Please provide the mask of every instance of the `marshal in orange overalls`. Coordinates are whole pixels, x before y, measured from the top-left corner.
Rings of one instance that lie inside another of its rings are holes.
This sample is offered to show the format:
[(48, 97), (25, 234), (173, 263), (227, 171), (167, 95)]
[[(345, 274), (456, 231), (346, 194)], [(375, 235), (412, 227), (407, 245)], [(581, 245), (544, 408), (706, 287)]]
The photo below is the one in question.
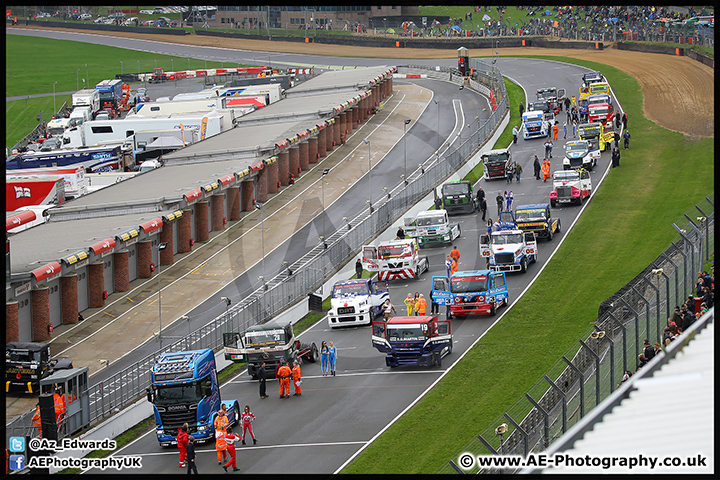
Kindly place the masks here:
[(278, 373), (277, 373), (280, 384), (280, 398), (289, 397), (289, 388), (290, 378), (292, 374), (291, 369), (287, 365), (283, 364), (278, 370)]

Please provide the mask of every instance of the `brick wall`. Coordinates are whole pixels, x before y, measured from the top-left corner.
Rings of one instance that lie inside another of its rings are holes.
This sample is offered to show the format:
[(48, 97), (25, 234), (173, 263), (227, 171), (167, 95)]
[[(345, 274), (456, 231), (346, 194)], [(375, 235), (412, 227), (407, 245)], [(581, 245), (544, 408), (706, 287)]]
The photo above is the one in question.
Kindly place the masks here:
[(19, 303), (15, 299), (10, 301), (6, 302), (6, 317), (5, 321), (6, 325), (6, 342), (19, 341), (19, 326), (18, 322), (19, 312)]
[(268, 179), (267, 181), (268, 185), (268, 193), (277, 193), (279, 190), (278, 181), (279, 183), (279, 168), (278, 161), (276, 161), (266, 166), (267, 173)]
[(327, 127), (318, 132), (317, 138), (318, 138), (317, 144), (317, 148), (320, 159), (326, 156), (327, 144)]
[(89, 302), (88, 304), (90, 308), (96, 308), (104, 306), (105, 299), (103, 298), (104, 286), (104, 263), (101, 259), (99, 262), (89, 264), (88, 269), (88, 296)]
[(36, 289), (32, 291), (32, 342), (45, 342), (50, 340), (50, 336), (48, 329), (50, 322), (49, 291), (48, 287), (44, 286)]
[(178, 253), (187, 253), (191, 251), (193, 247), (189, 244), (192, 237), (192, 220), (191, 216), (193, 211), (189, 208), (183, 210), (183, 215), (177, 220), (178, 236)]
[(148, 278), (152, 277), (152, 274), (150, 266), (152, 262), (152, 244), (151, 240), (137, 242), (137, 270), (138, 278)]
[(308, 139), (308, 155), (309, 163), (314, 164), (318, 162), (318, 137), (313, 137)]
[(258, 174), (256, 178), (255, 191), (255, 195), (256, 201), (263, 202), (267, 201), (268, 195), (268, 173), (267, 168), (263, 168)]
[(255, 198), (254, 193), (254, 181), (251, 179), (242, 182), (241, 186), (242, 186), (241, 196), (242, 200), (242, 211), (250, 211), (254, 209), (254, 205), (253, 200)]
[(299, 148), (296, 146), (292, 146), (289, 151), (289, 159), (288, 163), (289, 169), (289, 173), (294, 175), (297, 179), (300, 173), (299, 152)]
[(278, 177), (280, 182), (282, 186), (289, 186), (289, 175), (290, 171), (289, 166), (289, 153), (288, 149), (284, 149), (278, 156), (278, 162), (277, 160), (278, 168)]
[(225, 197), (223, 192), (221, 192), (216, 194), (211, 197), (212, 207), (212, 227), (213, 231), (221, 231), (225, 229), (225, 224), (223, 220), (225, 219)]
[(196, 226), (196, 241), (201, 242), (206, 242), (209, 238), (208, 220), (209, 210), (209, 205), (208, 201), (200, 201), (195, 204)]
[[(76, 274), (66, 275), (61, 277), (61, 286), (62, 324), (75, 324), (78, 320), (78, 278)], [(117, 268), (117, 263), (115, 263), (115, 268)]]
[(235, 221), (241, 219), (240, 198), (240, 186), (234, 186), (227, 189), (228, 204), (229, 218), (230, 221)]

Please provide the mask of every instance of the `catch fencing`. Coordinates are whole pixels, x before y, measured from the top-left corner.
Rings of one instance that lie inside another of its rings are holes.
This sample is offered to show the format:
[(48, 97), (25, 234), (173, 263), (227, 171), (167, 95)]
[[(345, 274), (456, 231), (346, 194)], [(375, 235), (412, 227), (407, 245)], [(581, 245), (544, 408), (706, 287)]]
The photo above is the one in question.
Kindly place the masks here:
[(613, 392), (623, 380), (624, 371), (636, 371), (639, 356), (644, 350), (643, 341), (647, 338), (652, 346), (656, 341), (663, 346), (664, 329), (676, 306), (682, 305), (690, 294), (696, 294), (697, 275), (712, 257), (714, 250), (714, 193), (672, 225), (679, 232), (668, 248), (635, 278), (606, 300), (600, 304), (598, 319), (592, 328), (536, 382), (524, 396), (470, 442), (436, 473), (498, 473), (493, 471), (479, 471), (476, 465), (464, 471), (458, 464), (461, 453), (475, 455), (520, 455), (525, 457), (530, 453), (542, 452)]
[[(93, 424), (112, 415), (145, 396), (146, 390), (150, 385), (150, 370), (160, 353), (209, 348), (216, 351), (223, 347), (223, 333), (242, 332), (252, 325), (264, 323), (317, 290), (357, 253), (362, 247), (386, 229), (406, 211), (441, 184), (472, 157), (475, 152), (493, 135), (508, 110), (507, 96), (500, 72), (492, 66), (471, 58), (470, 65), (473, 70), (472, 78), (463, 77), (450, 68), (417, 66), (398, 67), (398, 73), (416, 73), (453, 82), (489, 95), (491, 87), (498, 106), (486, 121), (470, 134), (459, 133), (459, 142), (448, 141), (443, 152), (439, 149), (396, 186), (380, 199), (326, 238), (299, 260), (241, 301), (207, 324), (172, 343), (124, 368), (108, 366), (106, 372), (119, 368), (104, 380), (90, 386), (90, 423)], [(6, 435), (31, 435), (32, 410), (6, 426)], [(463, 127), (461, 131), (475, 126), (473, 122)]]

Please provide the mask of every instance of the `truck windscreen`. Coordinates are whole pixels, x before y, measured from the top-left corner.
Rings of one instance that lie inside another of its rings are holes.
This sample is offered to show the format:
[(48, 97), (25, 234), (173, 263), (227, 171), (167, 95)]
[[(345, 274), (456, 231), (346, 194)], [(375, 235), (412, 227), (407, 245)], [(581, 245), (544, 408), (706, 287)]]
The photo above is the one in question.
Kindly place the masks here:
[(388, 259), (401, 257), (405, 256), (409, 256), (411, 252), (408, 247), (404, 246), (382, 246), (377, 249), (380, 259)]
[(512, 244), (517, 244), (522, 243), (523, 239), (520, 233), (514, 234), (507, 234), (493, 235), (491, 236), (493, 245), (497, 245)]
[(516, 221), (527, 220), (541, 219), (545, 219), (545, 209), (528, 209), (526, 210), (516, 210)]
[(362, 295), (368, 295), (369, 293), (367, 286), (364, 283), (362, 284), (337, 285), (333, 288), (332, 297), (335, 298), (341, 298), (345, 296)]
[(416, 226), (424, 226), (441, 225), (445, 222), (444, 215), (436, 215), (438, 216), (422, 217), (417, 219)]
[(488, 164), (496, 164), (505, 163), (507, 159), (507, 155), (489, 155), (485, 157), (484, 157), (483, 161)]
[(483, 276), (479, 276), (475, 277), (465, 277), (451, 278), (451, 283), (450, 287), (451, 293), (467, 293), (487, 291), (487, 277)]
[(426, 339), (426, 335), (422, 328), (424, 325), (416, 324), (405, 324), (401, 325), (388, 325), (386, 334), (389, 341), (421, 341)]
[(193, 382), (188, 384), (168, 386), (158, 386), (156, 391), (155, 400), (156, 405), (161, 406), (164, 404), (176, 404), (180, 402), (194, 403), (199, 401), (203, 398), (200, 383), (198, 382)]
[(443, 194), (448, 195), (464, 195), (469, 193), (469, 189), (467, 184), (447, 184), (442, 186), (442, 190)]
[(244, 345), (249, 348), (254, 347), (272, 347), (286, 344), (285, 332), (281, 329), (273, 329), (275, 330), (257, 331), (246, 332), (244, 338)]

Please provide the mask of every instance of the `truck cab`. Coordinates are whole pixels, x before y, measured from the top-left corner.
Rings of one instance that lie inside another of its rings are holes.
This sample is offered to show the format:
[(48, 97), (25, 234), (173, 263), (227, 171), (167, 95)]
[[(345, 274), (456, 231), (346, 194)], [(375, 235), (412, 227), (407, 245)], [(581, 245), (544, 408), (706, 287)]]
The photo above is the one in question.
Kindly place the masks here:
[(362, 256), (361, 261), (364, 269), (373, 272), (378, 272), (378, 280), (384, 280), (405, 279), (416, 278), (429, 269), (429, 264), (427, 256), (420, 256), (418, 242), (413, 238), (408, 239), (381, 242), (378, 246), (366, 245), (362, 246)]
[(253, 379), (257, 379), (257, 372), (262, 364), (266, 362), (266, 371), (269, 378), (274, 376), (282, 361), (291, 364), (294, 360), (302, 358), (314, 364), (318, 357), (318, 350), (314, 342), (307, 344), (302, 343), (295, 337), (292, 324), (288, 323), (284, 326), (280, 326), (268, 324), (250, 326), (244, 333), (223, 333), (224, 356), (226, 360), (231, 360), (236, 363), (247, 363), (247, 372)]
[(596, 145), (596, 149), (601, 152), (609, 150), (614, 137), (612, 128), (608, 128), (598, 121), (593, 123), (586, 123), (578, 125), (577, 131), (579, 139), (590, 141), (592, 146)]
[(235, 425), (239, 422), (240, 408), (237, 400), (221, 401), (214, 354), (210, 348), (204, 350), (161, 353), (157, 361), (151, 368), (151, 384), (147, 392), (147, 400), (153, 404), (157, 439), (161, 446), (175, 445), (178, 432), (185, 422), (189, 425), (189, 434), (202, 443), (214, 438), (214, 420), (222, 405), (226, 406), (229, 425)]
[(474, 213), (476, 209), (476, 200), (473, 194), (472, 184), (468, 180), (459, 181), (457, 180), (452, 182), (443, 184), (441, 189), (442, 193), (443, 206), (449, 215), (460, 213)]
[(480, 255), (486, 259), (487, 268), (496, 271), (518, 271), (525, 273), (529, 264), (537, 261), (537, 241), (532, 231), (524, 232), (516, 228), (516, 230), (505, 230), (493, 232), (489, 235), (480, 235)]
[(538, 101), (542, 101), (548, 103), (553, 110), (558, 109), (562, 110), (562, 103), (564, 100), (566, 92), (563, 88), (559, 89), (552, 87), (547, 87), (545, 88), (537, 89), (536, 93), (536, 97)]
[(590, 123), (599, 122), (606, 126), (611, 127), (615, 113), (613, 105), (606, 103), (596, 103), (594, 104), (589, 104), (588, 109), (588, 122)]
[(405, 229), (406, 234), (412, 237), (417, 238), (420, 248), (428, 246), (443, 245), (447, 245), (451, 243), (460, 236), (461, 232), (459, 223), (450, 224), (447, 210), (441, 209), (439, 210), (428, 210), (419, 212), (416, 218), (408, 218), (404, 219)]
[(581, 205), (584, 199), (589, 197), (592, 189), (591, 181), (589, 172), (582, 168), (575, 170), (569, 170), (557, 171), (553, 173), (553, 189), (550, 194), (551, 204), (553, 208), (559, 203), (569, 203)]
[(602, 94), (610, 94), (610, 88), (609, 83), (605, 82), (597, 82), (586, 85), (580, 87), (580, 92), (579, 99), (585, 98), (591, 95)]
[(39, 393), (39, 381), (51, 375), (56, 371), (73, 368), (73, 364), (69, 359), (50, 358), (50, 347), (48, 343), (25, 342), (8, 342), (6, 346), (6, 359), (5, 363), (6, 381), (6, 393), (12, 391), (21, 391), (27, 393)]
[(605, 78), (601, 72), (596, 71), (594, 72), (587, 73), (582, 76), (582, 82), (583, 86), (587, 86), (593, 83), (601, 83), (605, 81)]
[(567, 170), (579, 168), (584, 168), (588, 170), (592, 170), (600, 157), (600, 151), (598, 142), (593, 139), (593, 141), (587, 140), (576, 140), (565, 143), (565, 155), (563, 159), (563, 169)]
[(367, 278), (360, 278), (335, 283), (332, 290), (331, 307), (328, 317), (328, 326), (332, 328), (340, 326), (355, 325), (369, 325), (375, 317), (382, 313), (382, 303), (389, 298), (389, 291), (386, 281), (373, 281)]
[(542, 138), (547, 137), (548, 131), (548, 124), (545, 120), (543, 111), (541, 110), (525, 111), (522, 116), (522, 130), (523, 138), (526, 140), (533, 138)]
[(553, 217), (549, 203), (534, 204), (520, 205), (515, 209), (515, 217), (518, 228), (524, 231), (531, 231), (535, 233), (537, 238), (545, 238), (552, 241), (554, 233), (560, 232), (560, 219)]
[(506, 179), (505, 170), (507, 164), (512, 161), (511, 153), (509, 149), (505, 148), (503, 149), (494, 149), (484, 153), (481, 156), (481, 160), (483, 164), (484, 180), (499, 179)]
[(498, 219), (495, 223), (495, 230), (498, 231), (509, 230), (513, 230), (517, 229), (517, 226), (513, 212), (508, 210), (504, 210), (500, 212)]
[(387, 367), (397, 367), (403, 365), (424, 366), (428, 367), (432, 366), (441, 367), (442, 358), (446, 355), (451, 353), (453, 341), (450, 320), (438, 320), (438, 316), (406, 316), (404, 317), (392, 317), (386, 322), (373, 322), (372, 329), (372, 344), (379, 351), (386, 354), (385, 359)]
[(445, 304), (450, 303), (450, 312), (452, 317), (463, 318), (469, 315), (495, 315), (499, 307), (508, 304), (509, 298), (505, 274), (504, 272), (497, 272), (490, 270), (456, 271), (450, 278), (441, 276), (433, 277), (433, 288), (431, 295), (433, 302), (437, 304)]

